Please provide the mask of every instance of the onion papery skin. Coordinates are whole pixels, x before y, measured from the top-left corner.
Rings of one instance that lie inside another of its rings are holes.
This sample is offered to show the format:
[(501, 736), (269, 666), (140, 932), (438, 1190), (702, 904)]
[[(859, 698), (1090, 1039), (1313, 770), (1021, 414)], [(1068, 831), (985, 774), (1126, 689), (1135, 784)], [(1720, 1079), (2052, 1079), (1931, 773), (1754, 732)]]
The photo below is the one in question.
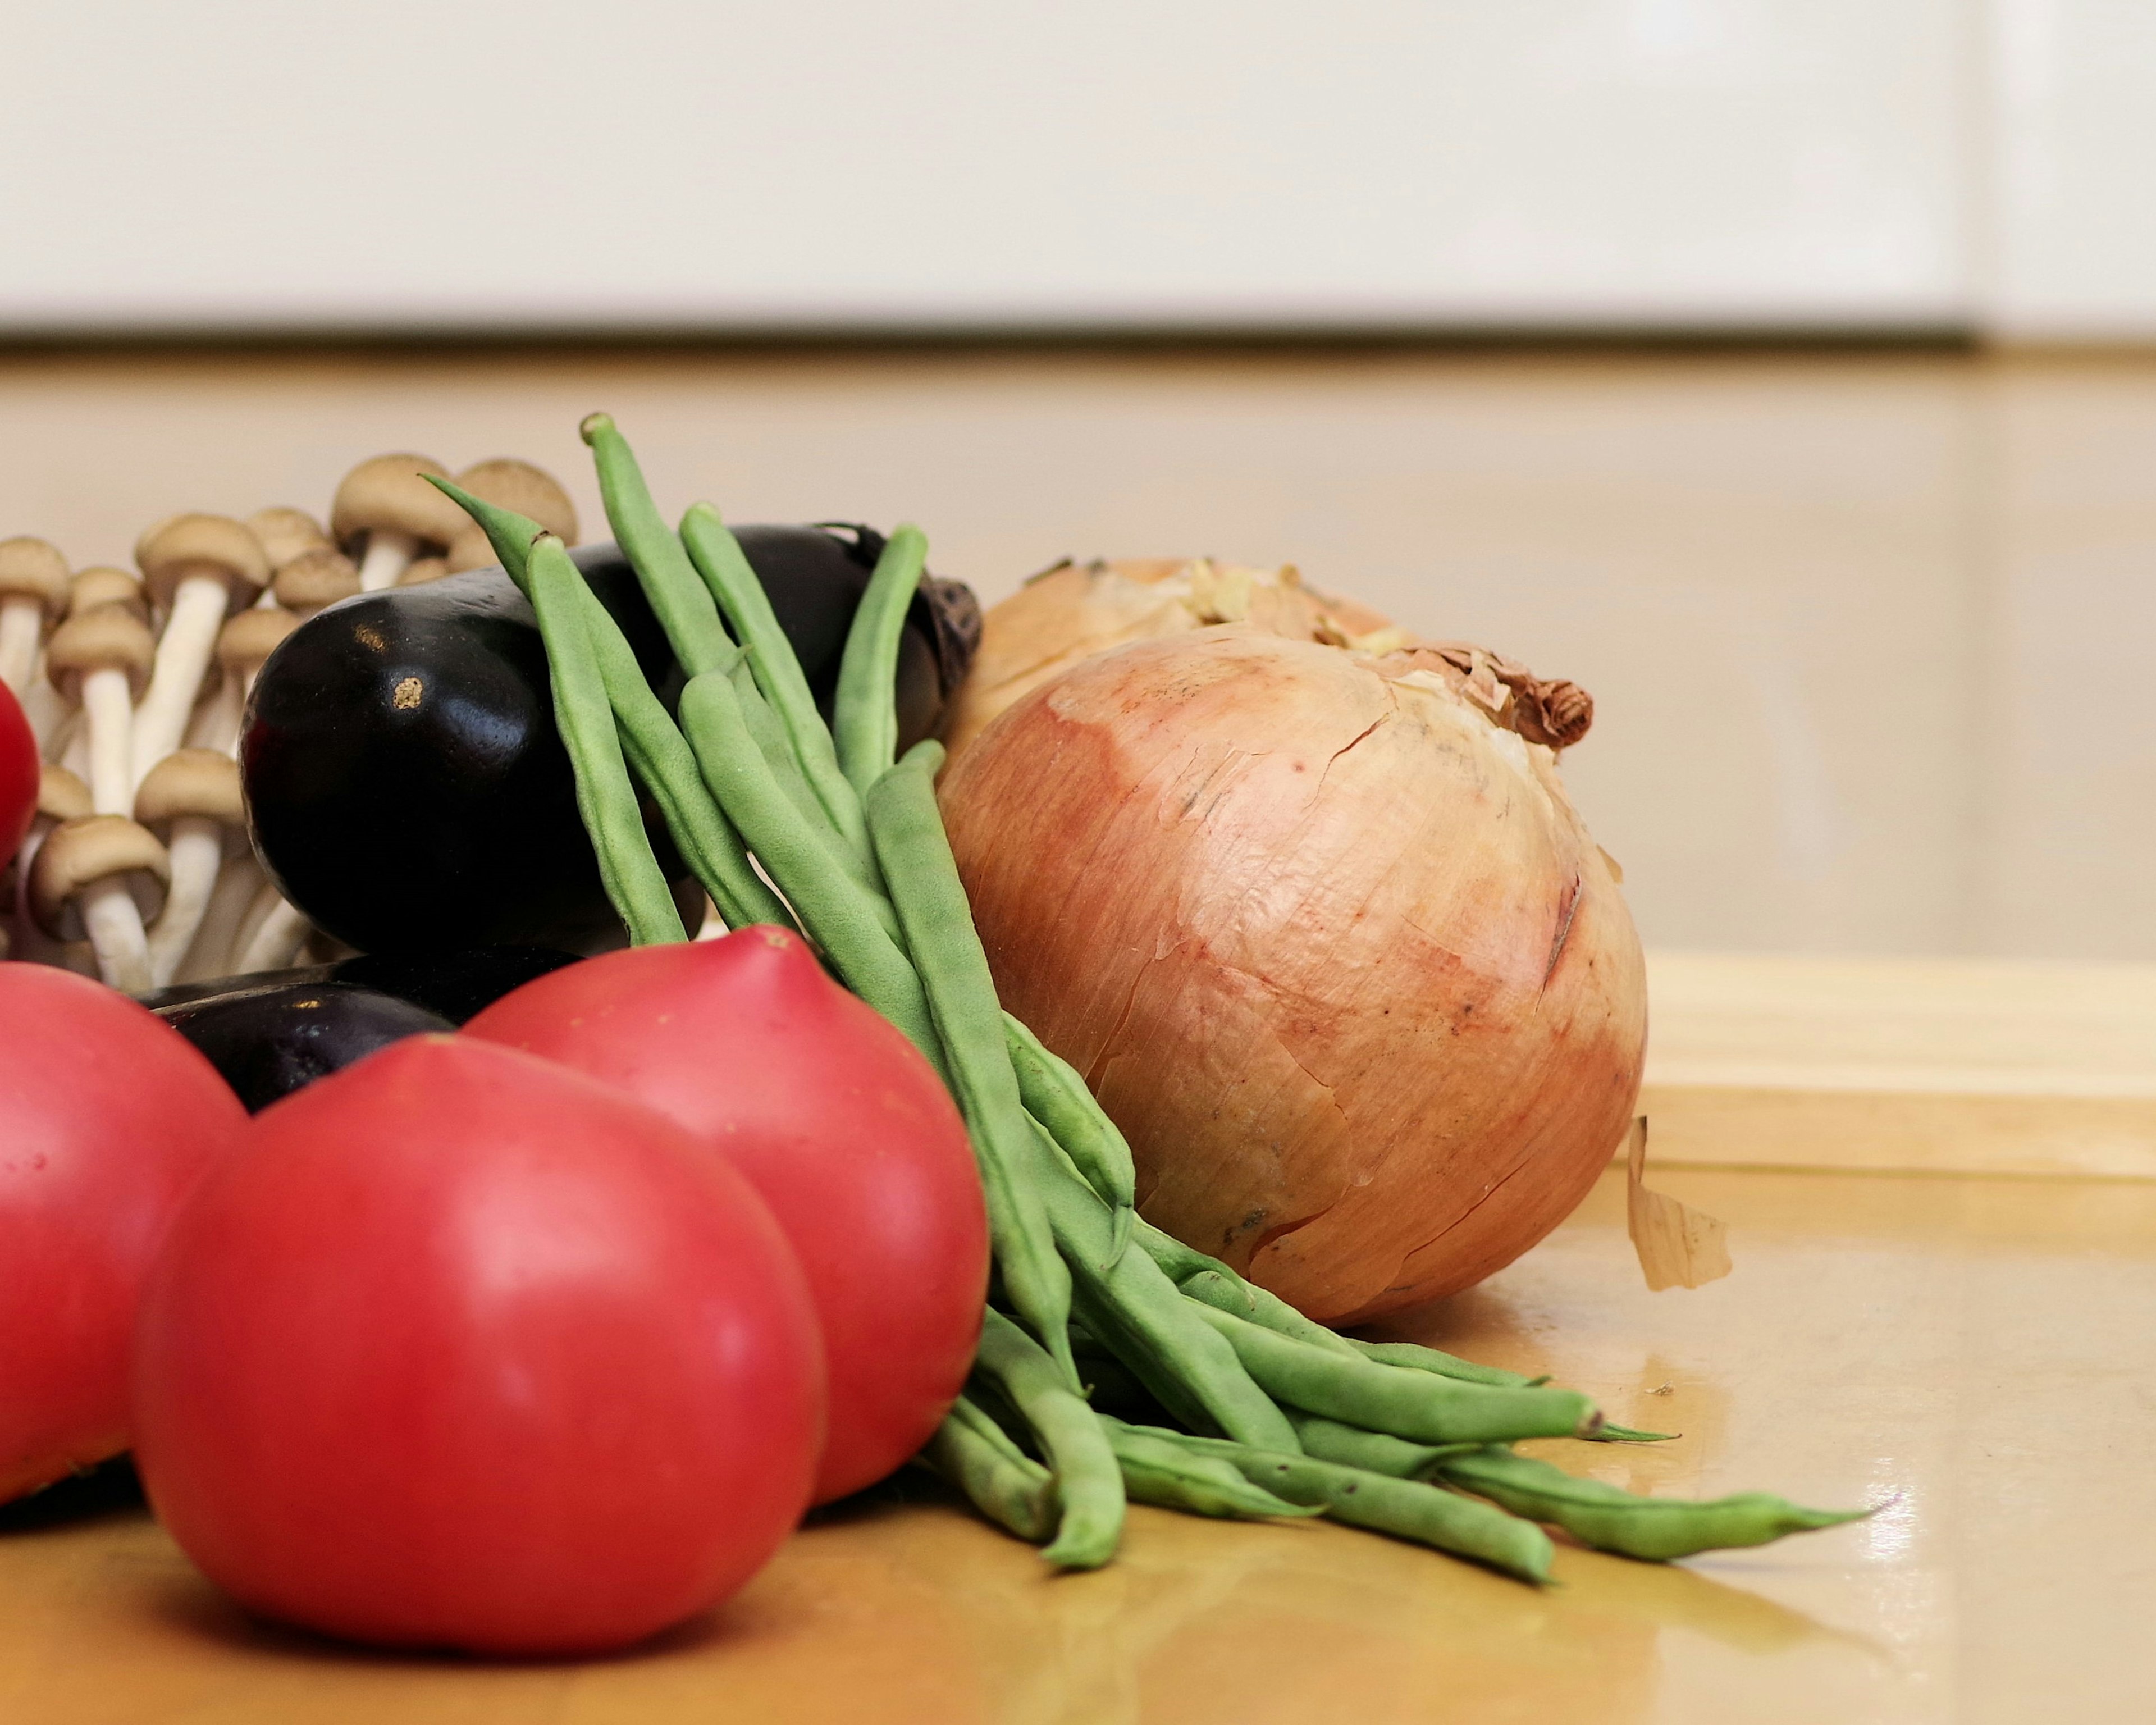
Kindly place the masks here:
[(1645, 968), (1614, 870), (1565, 798), (1552, 752), (1505, 729), (1410, 654), (1377, 658), (1229, 625), (1127, 646), (1086, 661), (1008, 708), (951, 765), (940, 788), (943, 813), (1004, 1004), (1081, 1071), (1133, 1146), (1142, 1214), (1329, 1324), (1352, 1325), (1469, 1286), (1515, 1259), (1571, 1212), (1611, 1158), (1636, 1104), (1645, 1036)]

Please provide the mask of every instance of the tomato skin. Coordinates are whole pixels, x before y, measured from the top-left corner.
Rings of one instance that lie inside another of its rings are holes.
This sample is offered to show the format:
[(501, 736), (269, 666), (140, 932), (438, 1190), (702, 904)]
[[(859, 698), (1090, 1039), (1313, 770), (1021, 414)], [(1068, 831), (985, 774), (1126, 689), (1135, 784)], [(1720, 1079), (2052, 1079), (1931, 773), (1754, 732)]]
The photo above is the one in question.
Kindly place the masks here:
[(51, 1482), (128, 1447), (127, 1352), (141, 1286), (167, 1227), (201, 1176), (239, 1142), (245, 1113), (205, 1059), (146, 1009), (94, 980), (47, 966), (0, 963), (0, 1502)]
[(761, 926), (707, 942), (639, 947), (589, 959), (526, 983), (471, 1019), (463, 1034), (509, 1043), (609, 1081), (669, 1114), (727, 1155), (765, 1199), (803, 1262), (822, 1325), (830, 1381), (829, 1433), (815, 1493), (819, 1504), (860, 1489), (893, 1471), (927, 1441), (963, 1386), (976, 1351), (990, 1259), (984, 1201), (963, 1120), (938, 1076), (900, 1030), (826, 976), (799, 937)]
[(134, 1363), (137, 1461), (157, 1513), (209, 1577), (257, 1611), (356, 1640), (512, 1655), (584, 1654), (628, 1645), (690, 1617), (737, 1589), (783, 1543), (808, 1505), (824, 1416), (820, 1344), (798, 1266), (769, 1214), (726, 1161), (634, 1099), (531, 1056), (460, 1038), (404, 1040), (264, 1110), (177, 1219), (144, 1295)]
[(40, 755), (35, 736), (17, 698), (4, 684), (0, 684), (0, 867), (14, 856), (34, 819), (40, 779)]

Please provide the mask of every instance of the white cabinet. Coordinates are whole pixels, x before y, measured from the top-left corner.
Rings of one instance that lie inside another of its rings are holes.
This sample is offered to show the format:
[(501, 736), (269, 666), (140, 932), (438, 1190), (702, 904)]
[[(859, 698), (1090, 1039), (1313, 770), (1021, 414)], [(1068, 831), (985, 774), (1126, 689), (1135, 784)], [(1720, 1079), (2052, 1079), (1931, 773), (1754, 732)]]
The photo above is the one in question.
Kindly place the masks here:
[(333, 8), (271, 0), (0, 0), (7, 93), (0, 124), (0, 327), (223, 326), (762, 328), (1002, 326), (1965, 328), (2156, 331), (2156, 39), (2144, 0), (1109, 0), (1057, 8), (977, 0), (355, 0)]

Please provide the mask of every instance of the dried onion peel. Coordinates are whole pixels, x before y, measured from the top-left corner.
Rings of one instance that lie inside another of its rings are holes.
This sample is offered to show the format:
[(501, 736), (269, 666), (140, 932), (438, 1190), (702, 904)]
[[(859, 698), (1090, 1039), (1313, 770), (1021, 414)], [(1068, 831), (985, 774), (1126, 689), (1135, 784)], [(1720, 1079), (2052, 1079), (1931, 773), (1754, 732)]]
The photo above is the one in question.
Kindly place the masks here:
[(1141, 1213), (1327, 1323), (1352, 1324), (1472, 1285), (1517, 1256), (1569, 1213), (1607, 1163), (1632, 1117), (1644, 1052), (1646, 994), (1640, 947), (1614, 871), (1566, 798), (1547, 739), (1585, 714), (1573, 685), (1534, 683), (1507, 661), (1456, 646), (1366, 652), (1269, 634), (1256, 619), (1142, 639), (1080, 662), (1010, 705), (954, 761), (942, 784), (942, 811), (1004, 1004), (1083, 1074), (1136, 1153)]

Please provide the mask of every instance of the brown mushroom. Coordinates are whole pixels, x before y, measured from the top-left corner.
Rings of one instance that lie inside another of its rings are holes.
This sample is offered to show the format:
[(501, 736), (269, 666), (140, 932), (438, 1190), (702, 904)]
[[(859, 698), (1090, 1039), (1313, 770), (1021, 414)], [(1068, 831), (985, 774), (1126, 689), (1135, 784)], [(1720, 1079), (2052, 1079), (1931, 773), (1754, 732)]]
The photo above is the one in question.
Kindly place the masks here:
[(17, 958), (72, 968), (67, 948), (43, 933), (31, 916), (26, 883), (44, 839), (59, 822), (89, 815), (95, 811), (89, 788), (79, 776), (58, 764), (43, 763), (35, 817), (13, 860), (14, 877), (13, 952)]
[(246, 698), (263, 664), (278, 645), (300, 625), (298, 618), (276, 606), (256, 606), (239, 614), (225, 624), (218, 638), (216, 660), (222, 675), (216, 696), (199, 710), (189, 729), (188, 742), (229, 753), (236, 745)]
[(66, 614), (71, 618), (106, 605), (117, 605), (133, 615), (146, 627), (150, 621), (149, 604), (140, 577), (124, 569), (100, 565), (78, 572), (69, 584)]
[(358, 567), (350, 557), (331, 546), (305, 552), (278, 568), (272, 586), (278, 603), (296, 617), (303, 619), (361, 590)]
[(287, 506), (273, 506), (257, 511), (247, 518), (246, 524), (259, 541), (273, 571), (280, 571), (299, 557), (314, 551), (335, 548), (321, 526), (307, 511)]
[(136, 555), (151, 594), (167, 614), (150, 685), (135, 718), (132, 752), (136, 782), (182, 741), (225, 619), (249, 603), (270, 579), (270, 565), (260, 542), (245, 524), (227, 517), (190, 513), (165, 522), (138, 544)]
[(157, 645), (145, 624), (122, 606), (95, 607), (65, 621), (54, 632), (46, 649), (47, 675), (63, 696), (82, 709), (86, 732), (87, 778), (98, 813), (122, 816), (133, 806), (132, 733), (135, 703), (151, 678)]
[(218, 880), (228, 833), (244, 830), (244, 814), (238, 765), (229, 755), (214, 749), (182, 747), (158, 762), (144, 779), (136, 796), (135, 820), (164, 842), (170, 860), (170, 890), (162, 911), (147, 933), (153, 988), (170, 983), (200, 929)]
[(444, 558), (447, 572), (451, 574), (498, 564), (499, 558), (484, 531), (474, 524), (460, 533), (447, 549)]
[(59, 618), (68, 603), (69, 572), (65, 557), (48, 542), (26, 535), (0, 541), (0, 680), (18, 699), (27, 693), (35, 674), (37, 655), (49, 628)]
[(169, 881), (169, 863), (164, 849), (147, 829), (122, 815), (97, 814), (60, 822), (45, 839), (31, 868), (28, 884), (32, 915), (43, 932), (59, 941), (90, 940), (100, 974), (109, 985), (129, 992), (143, 992), (153, 985), (145, 924), (162, 908)]
[(423, 584), (442, 578), (451, 572), (445, 557), (441, 556), (429, 556), (417, 558), (408, 564), (400, 574), (396, 583), (399, 587)]
[(578, 542), (578, 521), (573, 504), (561, 485), (546, 470), (516, 458), (495, 458), (476, 464), (455, 476), (455, 484), (480, 500), (524, 515), (571, 546)]
[(78, 775), (59, 766), (47, 762), (41, 768), (36, 815), (54, 824), (85, 817), (96, 812), (90, 788)]
[(340, 547), (359, 559), (361, 591), (374, 592), (394, 586), (408, 565), (428, 551), (445, 547), (467, 521), (461, 510), (422, 475), (447, 476), (447, 469), (424, 456), (398, 453), (374, 457), (352, 470), (340, 484), (332, 506), (331, 532)]

